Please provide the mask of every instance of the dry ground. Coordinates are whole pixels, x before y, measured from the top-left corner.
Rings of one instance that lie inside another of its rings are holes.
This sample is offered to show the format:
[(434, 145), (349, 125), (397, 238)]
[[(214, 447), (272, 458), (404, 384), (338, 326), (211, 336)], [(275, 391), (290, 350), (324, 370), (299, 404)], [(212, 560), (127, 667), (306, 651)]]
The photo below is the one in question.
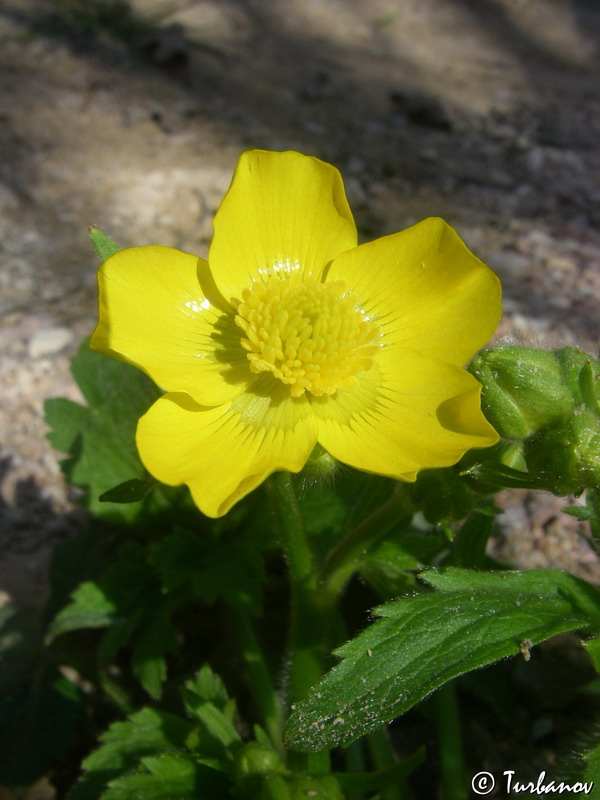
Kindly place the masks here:
[[(0, 333), (2, 400), (0, 407), (0, 590), (22, 602), (33, 602), (44, 590), (47, 558), (54, 542), (74, 525), (55, 454), (43, 438), (42, 401), (52, 395), (76, 396), (67, 364), (81, 336), (92, 331), (95, 314), (95, 258), (87, 242), (86, 226), (96, 223), (123, 245), (159, 243), (205, 254), (211, 237), (211, 218), (229, 182), (238, 153), (247, 148), (295, 149), (327, 159), (341, 168), (363, 239), (398, 230), (427, 215), (440, 214), (454, 224), (468, 244), (501, 275), (505, 288), (505, 315), (499, 335), (550, 346), (574, 343), (595, 350), (600, 332), (600, 186), (598, 179), (600, 156), (600, 5), (594, 0), (263, 0), (137, 0), (129, 5), (112, 0), (4, 0), (0, 8)], [(500, 553), (529, 565), (559, 564), (597, 581), (600, 571), (578, 524), (560, 514), (552, 500), (505, 496), (504, 534), (495, 545)]]

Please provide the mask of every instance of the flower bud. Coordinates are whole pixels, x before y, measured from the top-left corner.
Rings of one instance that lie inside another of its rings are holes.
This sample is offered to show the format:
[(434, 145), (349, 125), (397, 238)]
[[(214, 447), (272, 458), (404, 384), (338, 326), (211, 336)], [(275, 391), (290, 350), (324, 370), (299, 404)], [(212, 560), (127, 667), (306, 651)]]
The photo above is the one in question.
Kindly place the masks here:
[(559, 422), (571, 413), (574, 405), (573, 396), (565, 379), (559, 361), (554, 353), (525, 347), (502, 347), (497, 349), (482, 351), (471, 363), (469, 368), (482, 384), (482, 409), (486, 417), (504, 439), (524, 439), (542, 429)]
[(576, 443), (576, 450), (578, 474), (583, 488), (600, 487), (600, 417), (587, 409), (575, 414), (571, 423), (573, 438)]
[(560, 366), (565, 381), (572, 395), (576, 406), (583, 405), (600, 417), (600, 361), (585, 352), (572, 347), (568, 347), (554, 352)]
[(235, 772), (238, 783), (247, 789), (252, 788), (257, 789), (262, 783), (265, 777), (281, 768), (280, 758), (275, 750), (255, 741), (249, 741), (237, 755), (235, 765)]
[(557, 428), (544, 431), (525, 442), (525, 453), (529, 472), (541, 478), (545, 488), (558, 495), (579, 494), (585, 489), (600, 486), (600, 417), (582, 405), (574, 410), (573, 415), (565, 424)]

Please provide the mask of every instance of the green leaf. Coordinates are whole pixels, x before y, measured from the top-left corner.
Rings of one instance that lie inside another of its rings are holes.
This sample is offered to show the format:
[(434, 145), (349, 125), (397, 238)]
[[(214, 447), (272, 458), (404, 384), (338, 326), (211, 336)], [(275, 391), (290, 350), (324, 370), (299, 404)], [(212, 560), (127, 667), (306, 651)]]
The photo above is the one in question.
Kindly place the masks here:
[(198, 672), (193, 680), (186, 682), (186, 689), (192, 694), (197, 695), (200, 699), (211, 703), (221, 710), (224, 710), (230, 704), (230, 699), (226, 689), (220, 677), (214, 673), (208, 664), (204, 664)]
[(176, 754), (162, 754), (158, 756), (149, 756), (141, 759), (141, 764), (148, 772), (122, 776), (110, 783), (109, 789), (101, 795), (101, 800), (166, 800), (212, 800), (217, 797), (226, 797), (227, 780), (220, 772), (196, 762), (193, 757)]
[(158, 482), (153, 478), (149, 476), (143, 479), (134, 478), (124, 482), (102, 494), (98, 498), (100, 502), (127, 503), (139, 502), (145, 498), (148, 493)]
[(98, 584), (91, 582), (85, 582), (78, 587), (72, 596), (72, 602), (60, 611), (52, 622), (49, 632), (51, 638), (75, 629), (104, 627), (110, 625), (114, 618), (116, 607), (114, 601), (107, 597), (104, 591)]
[(86, 773), (70, 793), (69, 800), (97, 800), (106, 786), (120, 776), (139, 768), (142, 759), (149, 756), (189, 751), (197, 742), (194, 725), (190, 722), (172, 714), (154, 709), (146, 708), (133, 714), (124, 722), (114, 723), (100, 738), (101, 746), (85, 759), (82, 766)]
[(362, 559), (358, 572), (373, 588), (382, 599), (386, 600), (404, 593), (413, 588), (416, 579), (412, 571), (422, 568), (431, 563), (432, 558), (448, 545), (445, 537), (436, 532), (430, 533), (412, 533), (392, 534), (372, 547)]
[(97, 227), (95, 226), (90, 226), (89, 231), (90, 240), (97, 254), (102, 261), (106, 260), (121, 249), (111, 238)]
[(133, 616), (137, 618), (150, 605), (160, 597), (160, 589), (154, 573), (143, 561), (137, 561), (132, 558), (118, 561), (106, 570), (98, 581), (82, 583), (72, 595), (72, 602), (59, 612), (50, 625), (49, 636), (54, 637), (75, 629), (105, 627), (128, 619)]
[[(135, 431), (138, 420), (159, 396), (160, 391), (145, 374), (130, 365), (90, 351), (85, 340), (72, 362), (73, 375), (87, 402), (88, 408), (63, 398), (52, 398), (45, 402), (46, 421), (51, 428), (48, 438), (55, 448), (69, 455), (62, 468), (70, 482), (84, 490), (86, 506), (97, 515), (127, 521), (133, 521), (141, 512), (140, 506), (106, 504), (98, 497), (116, 485), (135, 479), (146, 481), (147, 475), (139, 459), (135, 443)], [(160, 504), (159, 493), (155, 492), (153, 502)]]
[(518, 653), (558, 633), (588, 627), (597, 628), (600, 621), (600, 592), (585, 582), (555, 570), (536, 570), (506, 573), (481, 573), (450, 568), (423, 572), (421, 578), (438, 590), (392, 602), (375, 610), (378, 621), (336, 652), (342, 659), (297, 707), (290, 717), (286, 734), (288, 744), (297, 749), (309, 751), (348, 743), (405, 712), (433, 691), (458, 675)]
[(235, 754), (242, 745), (242, 741), (234, 726), (235, 708), (234, 702), (230, 700), (221, 681), (206, 664), (200, 671), (194, 680), (187, 682), (181, 690), (181, 695), (188, 713), (199, 723), (212, 743), (210, 749), (205, 745), (205, 751), (222, 759), (232, 760)]

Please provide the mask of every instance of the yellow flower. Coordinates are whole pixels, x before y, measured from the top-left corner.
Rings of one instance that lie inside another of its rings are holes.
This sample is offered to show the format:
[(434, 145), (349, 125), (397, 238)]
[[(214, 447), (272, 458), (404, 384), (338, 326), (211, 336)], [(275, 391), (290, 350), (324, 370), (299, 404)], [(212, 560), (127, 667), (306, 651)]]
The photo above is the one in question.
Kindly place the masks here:
[(501, 312), (498, 277), (468, 250), (453, 229), (440, 219), (430, 218), (404, 231), (358, 246), (356, 229), (339, 172), (331, 165), (295, 152), (255, 151), (242, 154), (230, 187), (214, 219), (214, 236), (207, 261), (172, 248), (153, 246), (126, 249), (109, 258), (99, 270), (99, 320), (90, 347), (138, 366), (166, 392), (139, 421), (136, 439), (142, 461), (151, 474), (168, 485), (188, 484), (198, 507), (209, 516), (220, 517), (275, 470), (301, 471), (317, 442), (336, 459), (358, 469), (413, 482), (419, 469), (454, 465), (469, 448), (490, 446), (499, 439), (480, 411), (480, 384), (463, 367), (494, 331)]

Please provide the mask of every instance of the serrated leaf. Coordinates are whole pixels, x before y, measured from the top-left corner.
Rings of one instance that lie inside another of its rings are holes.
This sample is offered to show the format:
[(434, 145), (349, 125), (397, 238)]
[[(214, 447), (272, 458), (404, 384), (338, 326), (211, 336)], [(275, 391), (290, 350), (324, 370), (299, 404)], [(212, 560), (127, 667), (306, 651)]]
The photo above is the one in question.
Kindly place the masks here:
[(121, 775), (139, 768), (142, 758), (172, 752), (186, 751), (197, 743), (195, 726), (190, 722), (172, 714), (154, 709), (145, 708), (130, 716), (126, 721), (114, 723), (100, 738), (101, 746), (85, 759), (82, 765), (86, 773), (69, 794), (69, 800), (97, 800), (107, 785)]
[(109, 626), (113, 620), (116, 609), (115, 602), (109, 598), (98, 584), (91, 582), (85, 582), (78, 587), (72, 596), (72, 602), (59, 612), (50, 626), (49, 636), (53, 637), (69, 631), (81, 628), (93, 628)]
[(147, 772), (123, 776), (111, 782), (108, 790), (101, 795), (101, 800), (166, 800), (212, 800), (217, 797), (224, 797), (228, 783), (225, 777), (218, 771), (208, 768), (205, 764), (197, 763), (193, 758), (174, 754), (144, 757), (141, 762)]
[(450, 568), (423, 572), (423, 579), (438, 590), (395, 601), (376, 609), (377, 622), (335, 652), (342, 659), (295, 709), (289, 721), (285, 737), (289, 746), (308, 751), (348, 743), (405, 712), (433, 691), (456, 676), (517, 653), (558, 633), (588, 627), (597, 628), (600, 617), (600, 592), (585, 582), (555, 570), (536, 570), (506, 573), (481, 573)]
[(446, 539), (437, 533), (403, 533), (377, 543), (362, 559), (358, 572), (374, 589), (383, 601), (404, 593), (413, 586), (416, 580), (412, 570), (419, 569), (430, 563), (432, 558), (447, 544)]
[(191, 693), (197, 695), (200, 699), (211, 703), (221, 710), (224, 710), (230, 701), (228, 693), (223, 682), (219, 676), (215, 674), (208, 664), (204, 664), (193, 679), (185, 684), (185, 688)]
[[(122, 520), (131, 521), (141, 514), (139, 506), (105, 504), (98, 498), (117, 484), (133, 479), (146, 480), (146, 473), (139, 459), (135, 443), (135, 431), (138, 420), (159, 396), (160, 391), (145, 374), (130, 365), (90, 351), (85, 340), (72, 361), (72, 373), (88, 404), (88, 408), (63, 398), (53, 398), (45, 402), (46, 421), (51, 428), (48, 438), (54, 447), (70, 456), (61, 466), (70, 482), (84, 490), (86, 506), (97, 515)], [(160, 502), (154, 492), (154, 502)]]
[(231, 720), (229, 715), (210, 703), (201, 700), (187, 689), (183, 689), (181, 693), (186, 707), (194, 719), (200, 723), (213, 742), (213, 746), (205, 751), (210, 755), (231, 760), (242, 745), (242, 741)]
[(114, 240), (97, 227), (95, 226), (90, 226), (89, 231), (90, 240), (99, 258), (104, 261), (121, 249), (114, 241)]
[(54, 637), (74, 629), (103, 627), (116, 623), (123, 622), (133, 616), (138, 617), (151, 604), (151, 600), (160, 597), (160, 588), (153, 572), (143, 561), (121, 560), (110, 566), (96, 582), (85, 582), (78, 587), (72, 595), (72, 602), (59, 612), (50, 625), (49, 636)]

